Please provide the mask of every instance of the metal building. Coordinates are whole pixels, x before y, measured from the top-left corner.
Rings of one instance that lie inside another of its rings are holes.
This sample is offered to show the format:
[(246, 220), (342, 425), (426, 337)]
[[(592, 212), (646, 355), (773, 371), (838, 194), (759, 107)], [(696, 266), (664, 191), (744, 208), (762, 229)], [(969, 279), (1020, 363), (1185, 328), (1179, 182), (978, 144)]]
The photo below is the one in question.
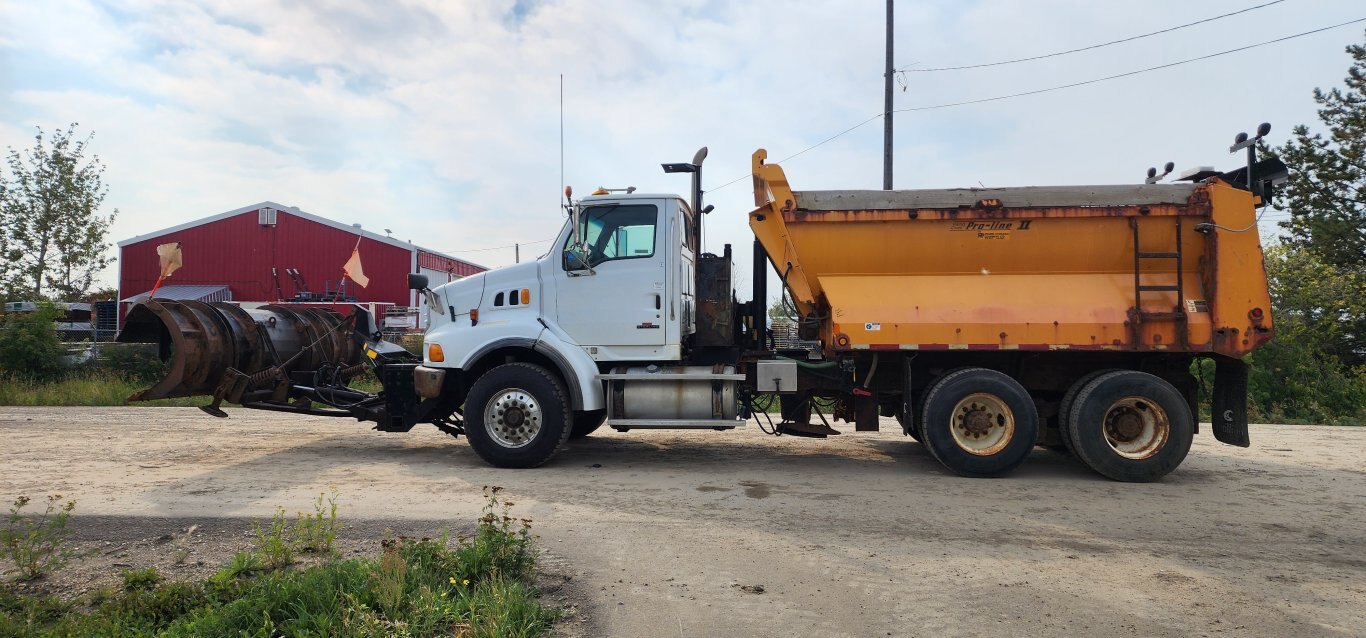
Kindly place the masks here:
[[(419, 306), (416, 293), (407, 289), (406, 274), (413, 272), (427, 274), (434, 285), (484, 271), (484, 267), (436, 251), (279, 204), (266, 201), (128, 239), (119, 242), (119, 291), (123, 306), (145, 296), (156, 283), (159, 272), (157, 245), (179, 241), (183, 254), (183, 266), (162, 283), (156, 297), (251, 303), (312, 302), (323, 303), (337, 301), (372, 302), (401, 308)], [(344, 285), (342, 268), (357, 245), (369, 286), (363, 288), (348, 280)]]

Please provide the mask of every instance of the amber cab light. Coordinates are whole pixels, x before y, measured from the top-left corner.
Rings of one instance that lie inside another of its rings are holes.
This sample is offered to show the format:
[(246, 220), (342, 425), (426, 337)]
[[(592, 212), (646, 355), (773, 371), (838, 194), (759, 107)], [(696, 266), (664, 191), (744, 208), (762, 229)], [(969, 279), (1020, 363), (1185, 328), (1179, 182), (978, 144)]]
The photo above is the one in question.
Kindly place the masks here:
[(444, 352), (440, 344), (434, 343), (427, 344), (428, 359), (433, 362), (444, 362)]
[(478, 309), (471, 309), (469, 313), (470, 318), (472, 326), (477, 325), (479, 318), (479, 313)]

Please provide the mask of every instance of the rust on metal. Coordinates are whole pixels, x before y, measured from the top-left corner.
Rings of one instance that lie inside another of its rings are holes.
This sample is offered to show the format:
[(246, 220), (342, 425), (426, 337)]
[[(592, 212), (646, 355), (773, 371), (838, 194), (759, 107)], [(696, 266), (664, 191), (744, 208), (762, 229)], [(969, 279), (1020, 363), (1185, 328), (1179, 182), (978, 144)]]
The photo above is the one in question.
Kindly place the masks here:
[(150, 388), (131, 395), (130, 400), (137, 401), (201, 395), (236, 396), (271, 379), (283, 380), (288, 373), (316, 371), (325, 364), (335, 365), (346, 374), (353, 374), (360, 357), (359, 348), (342, 327), (346, 319), (329, 309), (272, 306), (250, 309), (223, 302), (210, 303), (153, 299), (136, 303), (128, 311), (118, 342), (158, 344), (160, 357), (169, 363), (166, 376)]

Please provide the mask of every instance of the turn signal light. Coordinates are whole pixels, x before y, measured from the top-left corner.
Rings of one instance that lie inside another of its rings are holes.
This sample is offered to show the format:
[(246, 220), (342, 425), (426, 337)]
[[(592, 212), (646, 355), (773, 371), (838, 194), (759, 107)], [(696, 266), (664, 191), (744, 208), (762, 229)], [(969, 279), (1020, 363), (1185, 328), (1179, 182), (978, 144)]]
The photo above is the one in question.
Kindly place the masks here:
[(433, 362), (444, 362), (444, 352), (440, 344), (435, 343), (427, 344), (427, 351), (428, 359)]
[(520, 301), (522, 305), (526, 305), (530, 303), (530, 290), (525, 288), (520, 290)]
[(477, 325), (479, 318), (479, 313), (478, 309), (471, 309), (469, 313), (470, 318), (472, 326)]

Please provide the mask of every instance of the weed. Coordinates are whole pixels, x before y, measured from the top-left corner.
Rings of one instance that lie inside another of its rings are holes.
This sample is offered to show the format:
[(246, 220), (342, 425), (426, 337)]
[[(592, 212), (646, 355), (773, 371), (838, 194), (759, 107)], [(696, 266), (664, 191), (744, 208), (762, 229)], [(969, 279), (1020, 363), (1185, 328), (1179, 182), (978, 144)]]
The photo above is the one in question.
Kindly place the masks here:
[(295, 543), (292, 529), (286, 520), (284, 507), (277, 507), (276, 513), (272, 519), (268, 529), (263, 530), (260, 523), (253, 523), (254, 532), (257, 538), (256, 553), (266, 569), (278, 569), (288, 566), (294, 562)]
[(263, 570), (262, 564), (256, 553), (247, 551), (235, 554), (226, 566), (221, 569), (209, 579), (209, 583), (218, 591), (229, 595), (238, 588), (239, 580), (247, 578)]
[(373, 574), (375, 591), (380, 609), (389, 617), (394, 618), (399, 617), (404, 598), (404, 593), (408, 569), (408, 565), (399, 548), (391, 547), (384, 550), (377, 569)]
[(176, 548), (173, 550), (172, 557), (174, 565), (182, 565), (187, 561), (190, 553), (189, 544), (193, 534), (197, 529), (198, 525), (191, 525), (175, 538)]
[(312, 514), (299, 512), (293, 535), (297, 549), (304, 552), (331, 553), (337, 530), (342, 529), (337, 520), (337, 505), (338, 491), (333, 487), (330, 494), (322, 493), (315, 500)]
[(139, 590), (146, 591), (154, 589), (163, 579), (154, 567), (146, 567), (148, 568), (128, 570), (123, 573), (123, 589), (128, 592), (139, 591)]
[[(88, 594), (89, 612), (53, 599), (13, 595), (0, 588), (0, 636), (276, 636), (335, 636), (339, 637), (404, 636), (532, 637), (546, 634), (556, 614), (542, 607), (530, 583), (533, 548), (527, 522), (510, 516), (511, 503), (499, 496), (500, 488), (487, 488), (487, 501), (476, 535), (453, 542), (445, 533), (435, 540), (385, 539), (381, 557), (328, 561), (300, 569), (268, 569), (268, 550), (240, 553), (207, 582), (167, 582), (152, 569), (126, 572), (122, 588), (107, 588)], [(267, 527), (256, 526), (258, 546), (291, 549), (294, 531), (281, 509)]]
[(534, 555), (531, 549), (531, 519), (515, 519), (510, 516), (512, 502), (498, 496), (503, 488), (495, 486), (484, 486), (485, 502), (476, 535), (462, 547), (462, 557), (470, 563), (464, 568), (477, 573), (487, 573), (507, 576), (511, 578), (522, 578), (534, 571)]
[(49, 495), (46, 500), (46, 509), (41, 515), (26, 516), (21, 512), (31, 500), (25, 496), (20, 496), (13, 502), (6, 527), (0, 530), (0, 547), (18, 572), (21, 580), (35, 579), (67, 565), (78, 553), (67, 546), (68, 520), (76, 505), (75, 501), (62, 502), (61, 495)]

